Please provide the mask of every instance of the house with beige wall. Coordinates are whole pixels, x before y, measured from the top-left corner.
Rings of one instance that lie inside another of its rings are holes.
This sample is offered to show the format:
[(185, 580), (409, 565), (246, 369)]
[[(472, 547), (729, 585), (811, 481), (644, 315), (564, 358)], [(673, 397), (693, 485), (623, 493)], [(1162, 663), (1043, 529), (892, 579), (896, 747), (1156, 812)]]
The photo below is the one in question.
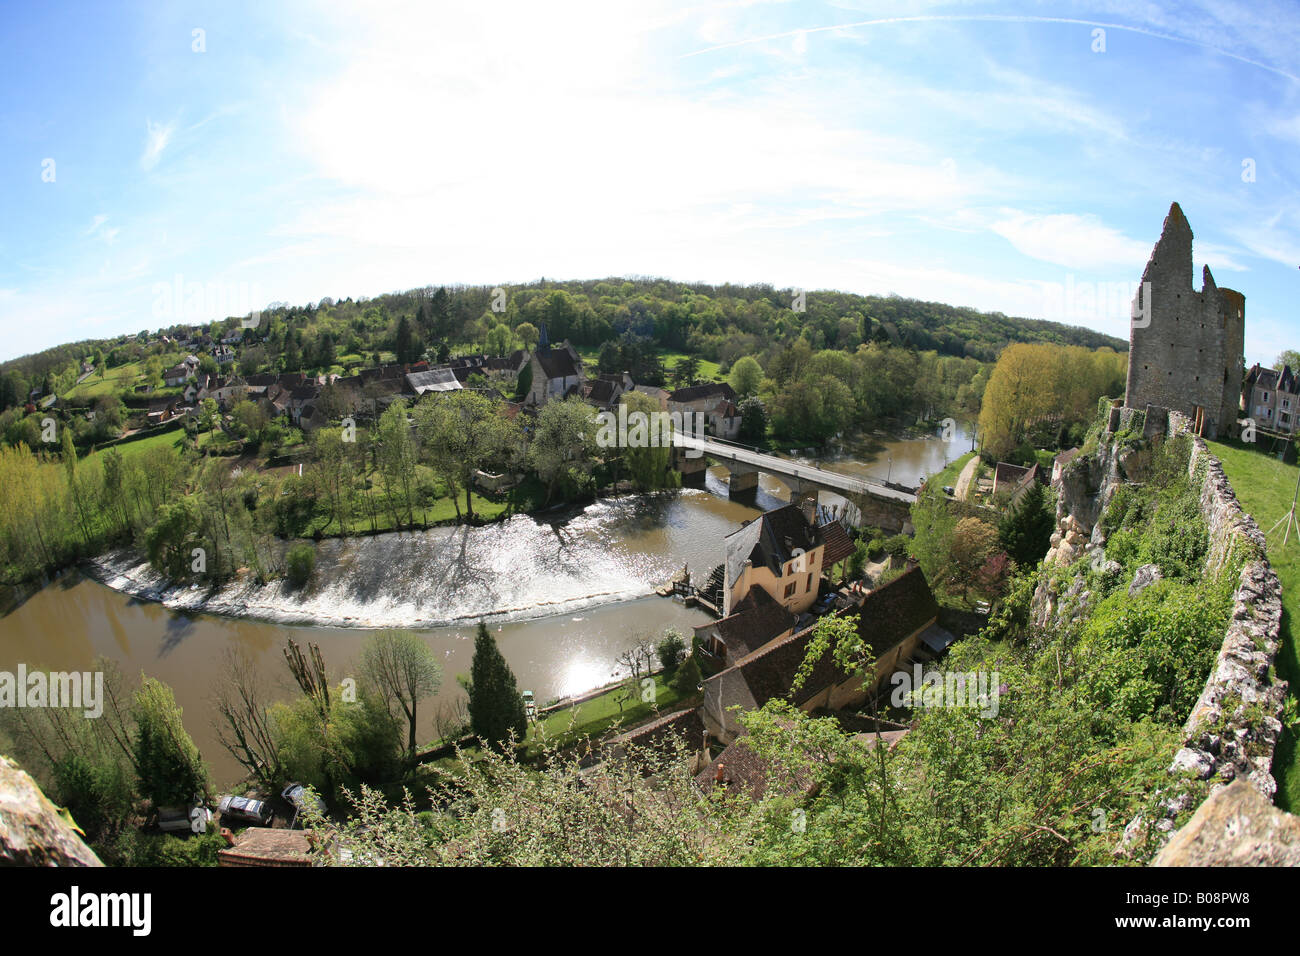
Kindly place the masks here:
[(810, 523), (798, 507), (789, 505), (765, 513), (724, 538), (726, 553), (722, 615), (727, 618), (753, 588), (761, 588), (777, 603), (796, 616), (808, 610), (816, 600), (822, 571), (825, 538), (820, 528)]

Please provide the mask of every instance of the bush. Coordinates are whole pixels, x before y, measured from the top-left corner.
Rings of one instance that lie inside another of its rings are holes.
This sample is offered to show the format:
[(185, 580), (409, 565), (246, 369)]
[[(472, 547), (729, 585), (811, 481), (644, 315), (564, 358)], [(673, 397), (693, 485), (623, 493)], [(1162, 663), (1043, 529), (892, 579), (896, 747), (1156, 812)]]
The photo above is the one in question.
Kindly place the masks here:
[(674, 629), (670, 629), (665, 632), (664, 638), (658, 643), (656, 650), (661, 666), (666, 671), (675, 668), (682, 660), (685, 655), (685, 643), (681, 634)]
[(311, 545), (301, 544), (292, 548), (287, 555), (286, 575), (289, 582), (293, 587), (301, 587), (306, 584), (313, 574), (315, 566), (315, 549)]
[(690, 696), (696, 692), (703, 679), (700, 668), (695, 656), (693, 654), (685, 658), (670, 682), (673, 689), (683, 696)]

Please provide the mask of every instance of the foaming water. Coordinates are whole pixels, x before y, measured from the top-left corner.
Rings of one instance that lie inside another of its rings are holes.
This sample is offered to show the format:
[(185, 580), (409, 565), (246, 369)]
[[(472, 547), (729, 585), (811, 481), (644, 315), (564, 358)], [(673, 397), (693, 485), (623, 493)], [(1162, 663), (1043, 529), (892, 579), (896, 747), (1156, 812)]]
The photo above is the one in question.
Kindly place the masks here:
[(548, 521), (520, 515), (498, 524), (330, 540), (319, 543), (314, 581), (298, 590), (279, 580), (262, 585), (245, 578), (212, 591), (194, 586), (170, 587), (136, 551), (115, 551), (94, 562), (94, 575), (111, 588), (173, 608), (286, 623), (341, 627), (441, 627), (482, 619), (524, 620), (644, 597), (686, 564), (704, 572), (722, 560), (722, 538), (755, 512), (752, 508), (718, 499), (704, 491), (688, 490), (674, 496), (630, 496), (605, 500)]

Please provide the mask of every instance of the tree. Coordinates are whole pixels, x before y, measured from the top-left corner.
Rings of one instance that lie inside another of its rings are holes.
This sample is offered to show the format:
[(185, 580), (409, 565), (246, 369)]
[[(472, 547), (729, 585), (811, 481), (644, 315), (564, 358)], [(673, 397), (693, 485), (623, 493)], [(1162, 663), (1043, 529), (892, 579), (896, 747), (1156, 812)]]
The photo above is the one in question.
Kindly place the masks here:
[(205, 797), (209, 790), (208, 776), (196, 746), (183, 726), (182, 712), (170, 687), (156, 680), (145, 676), (134, 698), (133, 716), (136, 724), (134, 744), (134, 759), (139, 781), (139, 792), (156, 807), (188, 804), (195, 796)]
[(406, 316), (402, 316), (398, 322), (395, 334), (394, 347), (397, 362), (404, 365), (418, 361), (420, 351), (417, 339)]
[(408, 528), (414, 525), (413, 501), (417, 452), (408, 421), (406, 402), (399, 399), (391, 404), (381, 415), (373, 436), (379, 473), (387, 504), (395, 527), (401, 528), (403, 512)]
[(999, 539), (1011, 558), (1022, 567), (1032, 567), (1043, 559), (1050, 547), (1050, 540), (1056, 525), (1055, 506), (1052, 493), (1044, 486), (1035, 481), (1019, 500), (1003, 517), (999, 525)]
[(917, 559), (928, 582), (935, 590), (946, 590), (952, 567), (951, 541), (957, 520), (942, 495), (927, 487), (921, 489), (911, 509), (911, 518), (915, 531), (911, 546), (911, 554)]
[(287, 779), (280, 753), (280, 739), (271, 717), (265, 687), (257, 664), (244, 648), (227, 647), (224, 653), (222, 671), (212, 699), (218, 717), (214, 723), (219, 743), (264, 787), (277, 791)]
[[(680, 487), (681, 474), (672, 467), (672, 451), (670, 434), (660, 434), (650, 427), (656, 420), (655, 416), (660, 410), (657, 402), (648, 396), (638, 392), (625, 392), (620, 402), (628, 407), (628, 440), (622, 451), (622, 457), (630, 478), (640, 491), (659, 491)], [(657, 444), (652, 445), (649, 438), (652, 433), (656, 435)], [(647, 423), (644, 429), (637, 427), (639, 422)], [(638, 435), (645, 440), (633, 440)]]
[(488, 354), (501, 357), (511, 350), (513, 343), (513, 337), (508, 326), (504, 324), (497, 324), (488, 330), (485, 340), (485, 349)]
[(979, 576), (987, 561), (997, 552), (999, 542), (997, 530), (993, 526), (978, 518), (968, 517), (959, 520), (955, 526), (951, 537), (950, 550), (953, 566), (953, 575), (960, 585), (963, 598), (968, 594), (971, 583)]
[(484, 394), (467, 390), (458, 390), (448, 394), (432, 396), (417, 406), (415, 415), (422, 446), (431, 466), (444, 482), (454, 501), (459, 489), (464, 489), (467, 516), (473, 520), (472, 489), (476, 472), (504, 459), (514, 451), (519, 439), (518, 426), (503, 414), (499, 406)]
[(763, 379), (763, 368), (753, 356), (742, 356), (732, 365), (728, 380), (738, 397), (746, 399), (757, 394)]
[(190, 576), (192, 565), (192, 551), (200, 545), (199, 529), (201, 522), (200, 508), (194, 496), (185, 496), (173, 502), (162, 504), (158, 509), (154, 523), (145, 531), (145, 548), (147, 557), (155, 569), (173, 581), (181, 581)]
[(313, 574), (315, 567), (315, 548), (306, 542), (295, 546), (289, 550), (286, 560), (286, 578), (292, 587), (300, 588), (306, 584)]
[(690, 654), (681, 662), (671, 680), (671, 685), (680, 695), (687, 696), (695, 694), (704, 679), (695, 654)]
[(1284, 367), (1288, 367), (1294, 372), (1300, 372), (1300, 351), (1292, 350), (1288, 349), (1281, 352), (1277, 357), (1274, 368), (1280, 372)]
[(249, 399), (244, 399), (235, 404), (232, 413), (234, 420), (245, 436), (255, 444), (260, 443), (263, 430), (267, 423), (266, 413), (262, 405)]
[(766, 439), (768, 427), (768, 416), (766, 408), (762, 400), (756, 396), (752, 396), (740, 402), (737, 409), (741, 416), (741, 423), (737, 437), (742, 443), (757, 445), (761, 443)]
[(536, 346), (539, 339), (539, 332), (536, 326), (530, 322), (522, 322), (514, 328), (515, 334), (522, 342), (525, 349), (531, 352)]
[(526, 734), (526, 716), (523, 699), (517, 688), (516, 679), (484, 623), (479, 621), (470, 678), (466, 686), (469, 698), (468, 706), (472, 732), (490, 746), (500, 750), (512, 737), (521, 742)]
[(677, 362), (673, 369), (673, 379), (679, 387), (688, 387), (692, 385), (699, 372), (700, 360), (697, 355), (686, 355)]
[(681, 662), (685, 655), (685, 642), (679, 631), (670, 628), (665, 633), (663, 638), (656, 646), (656, 652), (662, 669), (666, 671), (674, 668)]
[(550, 401), (541, 408), (528, 452), (530, 462), (547, 488), (548, 502), (558, 490), (572, 496), (588, 492), (594, 486), (593, 473), (597, 448), (596, 438), (598, 430), (594, 409), (576, 397), (560, 401)]
[(391, 714), (399, 710), (408, 724), (407, 759), (414, 760), (416, 753), (417, 714), (419, 701), (436, 693), (442, 678), (442, 669), (427, 644), (411, 631), (385, 631), (374, 635), (363, 649), (361, 670), (364, 678), (374, 687)]

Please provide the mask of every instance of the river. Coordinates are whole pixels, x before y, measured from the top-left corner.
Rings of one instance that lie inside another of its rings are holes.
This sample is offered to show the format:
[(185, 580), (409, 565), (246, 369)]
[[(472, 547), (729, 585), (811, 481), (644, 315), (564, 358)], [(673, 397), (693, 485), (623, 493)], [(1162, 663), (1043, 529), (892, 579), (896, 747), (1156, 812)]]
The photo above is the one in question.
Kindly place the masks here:
[[(713, 468), (703, 488), (663, 497), (620, 496), (554, 516), (521, 516), (483, 528), (454, 528), (322, 542), (315, 581), (305, 590), (293, 593), (277, 582), (261, 588), (237, 584), (209, 597), (199, 589), (159, 592), (157, 578), (129, 554), (106, 555), (97, 574), (114, 587), (77, 572), (67, 573), (0, 618), (0, 669), (86, 670), (97, 656), (116, 660), (128, 676), (144, 673), (170, 684), (184, 712), (184, 721), (221, 786), (238, 780), (241, 769), (217, 743), (209, 697), (226, 648), (242, 648), (276, 681), (283, 697), (295, 692), (281, 653), (287, 637), (319, 643), (333, 681), (350, 676), (371, 627), (405, 627), (419, 631), (442, 663), (445, 678), (437, 699), (422, 708), (421, 739), (432, 738), (434, 712), (463, 694), (454, 677), (469, 671), (477, 620), (485, 617), (520, 684), (542, 702), (594, 688), (618, 676), (617, 655), (642, 638), (658, 639), (669, 626), (686, 634), (708, 614), (648, 594), (687, 564), (698, 579), (722, 560), (722, 538), (746, 520), (789, 499), (781, 483), (765, 477), (751, 505), (726, 500), (725, 468)], [(852, 473), (885, 476), (880, 464), (893, 457), (892, 480), (911, 483), (969, 449), (965, 437), (946, 443), (933, 438), (850, 445), (819, 464)]]

